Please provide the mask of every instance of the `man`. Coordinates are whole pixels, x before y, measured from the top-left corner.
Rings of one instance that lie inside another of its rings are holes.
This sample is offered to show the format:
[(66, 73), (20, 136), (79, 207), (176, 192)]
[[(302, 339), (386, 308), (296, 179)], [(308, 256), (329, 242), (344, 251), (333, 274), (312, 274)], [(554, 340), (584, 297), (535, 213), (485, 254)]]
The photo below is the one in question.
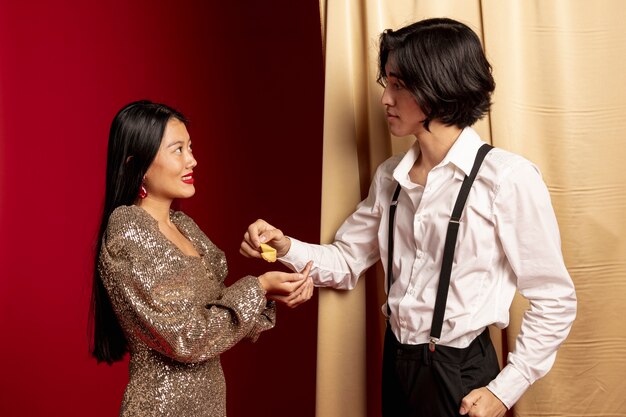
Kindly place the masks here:
[[(296, 240), (261, 219), (249, 226), (240, 249), (245, 256), (260, 257), (259, 243), (267, 243), (277, 249), (279, 260), (298, 272), (312, 259), (314, 285), (351, 290), (364, 271), (381, 259), (387, 276), (388, 300), (383, 310), (388, 319), (383, 362), (383, 416), (503, 416), (533, 382), (545, 375), (553, 365), (557, 350), (568, 335), (577, 310), (574, 287), (561, 255), (559, 230), (548, 192), (537, 167), (522, 157), (485, 144), (471, 126), (488, 112), (495, 84), (478, 36), (466, 25), (447, 18), (422, 20), (396, 31), (386, 30), (380, 37), (379, 82), (385, 87), (382, 99), (391, 133), (396, 136), (415, 135), (416, 141), (406, 154), (389, 158), (378, 167), (367, 196), (341, 226), (332, 245), (313, 245)], [(508, 354), (507, 364), (501, 371), (486, 326), (507, 327), (509, 319), (508, 312), (516, 290), (530, 301), (514, 350)]]

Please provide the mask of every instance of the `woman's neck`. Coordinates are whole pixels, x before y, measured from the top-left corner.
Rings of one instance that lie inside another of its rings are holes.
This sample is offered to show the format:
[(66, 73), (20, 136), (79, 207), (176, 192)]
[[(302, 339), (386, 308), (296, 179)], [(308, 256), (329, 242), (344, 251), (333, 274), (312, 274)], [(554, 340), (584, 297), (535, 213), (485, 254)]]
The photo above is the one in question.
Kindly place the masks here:
[(170, 210), (172, 202), (171, 200), (158, 200), (149, 196), (144, 199), (139, 199), (135, 204), (142, 208), (152, 216), (159, 223), (165, 225), (171, 225), (170, 216)]

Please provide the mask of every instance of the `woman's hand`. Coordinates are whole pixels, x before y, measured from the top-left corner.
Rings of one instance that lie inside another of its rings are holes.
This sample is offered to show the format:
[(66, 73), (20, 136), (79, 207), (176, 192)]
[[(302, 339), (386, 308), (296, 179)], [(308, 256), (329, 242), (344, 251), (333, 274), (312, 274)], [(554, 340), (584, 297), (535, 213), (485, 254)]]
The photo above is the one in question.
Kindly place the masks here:
[(279, 295), (288, 296), (296, 292), (301, 287), (305, 285), (310, 271), (312, 267), (312, 261), (309, 261), (304, 269), (298, 273), (292, 273), (277, 271), (270, 271), (258, 277), (260, 283), (267, 295)]
[(309, 277), (305, 281), (298, 289), (291, 294), (287, 295), (273, 295), (268, 294), (268, 298), (276, 301), (286, 305), (291, 308), (294, 308), (307, 301), (312, 297), (314, 289), (313, 280)]
[(260, 243), (266, 243), (276, 249), (277, 253), (277, 257), (282, 257), (288, 252), (291, 244), (290, 240), (284, 236), (281, 230), (276, 228), (263, 220), (259, 219), (250, 225), (244, 235), (244, 239), (241, 244), (240, 249), (240, 253), (246, 257), (257, 258), (261, 258)]
[(308, 276), (312, 267), (312, 261), (309, 261), (304, 269), (299, 273), (288, 273), (273, 271), (267, 273), (260, 276), (259, 280), (266, 293), (267, 298), (284, 304), (291, 308), (294, 308), (307, 301), (312, 297), (314, 288), (312, 279)]

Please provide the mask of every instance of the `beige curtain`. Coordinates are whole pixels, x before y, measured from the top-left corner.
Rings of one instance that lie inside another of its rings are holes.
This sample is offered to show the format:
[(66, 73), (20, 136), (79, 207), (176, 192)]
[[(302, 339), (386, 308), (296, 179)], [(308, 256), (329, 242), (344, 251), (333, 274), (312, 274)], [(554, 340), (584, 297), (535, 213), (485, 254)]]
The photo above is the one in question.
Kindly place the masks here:
[[(512, 416), (626, 416), (626, 325), (621, 317), (626, 296), (626, 181), (622, 165), (626, 158), (626, 65), (626, 8), (621, 0), (514, 0), (392, 0), (321, 0), (322, 31), (326, 68), (321, 242), (331, 242), (338, 226), (364, 196), (376, 166), (390, 155), (405, 151), (414, 138), (390, 138), (380, 103), (381, 88), (375, 83), (378, 35), (386, 28), (397, 28), (422, 18), (444, 16), (461, 20), (476, 30), (483, 40), (497, 83), (492, 113), (475, 127), (486, 141), (525, 156), (539, 165), (550, 191), (561, 230), (564, 256), (577, 289), (580, 311), (568, 340), (559, 351), (555, 365), (549, 375), (534, 384), (513, 409)], [(384, 300), (380, 268), (368, 273), (352, 292), (320, 290), (318, 349), (317, 413), (319, 417), (377, 415), (382, 319), (379, 309)], [(505, 332), (490, 330), (503, 360), (507, 345), (513, 347), (526, 302), (518, 297), (511, 308), (511, 324)]]

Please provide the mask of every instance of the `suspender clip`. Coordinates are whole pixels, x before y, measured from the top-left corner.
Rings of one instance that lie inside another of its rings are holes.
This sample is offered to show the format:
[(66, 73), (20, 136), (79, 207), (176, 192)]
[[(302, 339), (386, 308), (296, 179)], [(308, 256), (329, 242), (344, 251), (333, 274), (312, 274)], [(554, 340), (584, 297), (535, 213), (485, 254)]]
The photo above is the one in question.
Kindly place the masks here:
[(429, 348), (430, 352), (434, 352), (435, 351), (435, 347), (439, 340), (438, 338), (431, 337), (429, 343)]

